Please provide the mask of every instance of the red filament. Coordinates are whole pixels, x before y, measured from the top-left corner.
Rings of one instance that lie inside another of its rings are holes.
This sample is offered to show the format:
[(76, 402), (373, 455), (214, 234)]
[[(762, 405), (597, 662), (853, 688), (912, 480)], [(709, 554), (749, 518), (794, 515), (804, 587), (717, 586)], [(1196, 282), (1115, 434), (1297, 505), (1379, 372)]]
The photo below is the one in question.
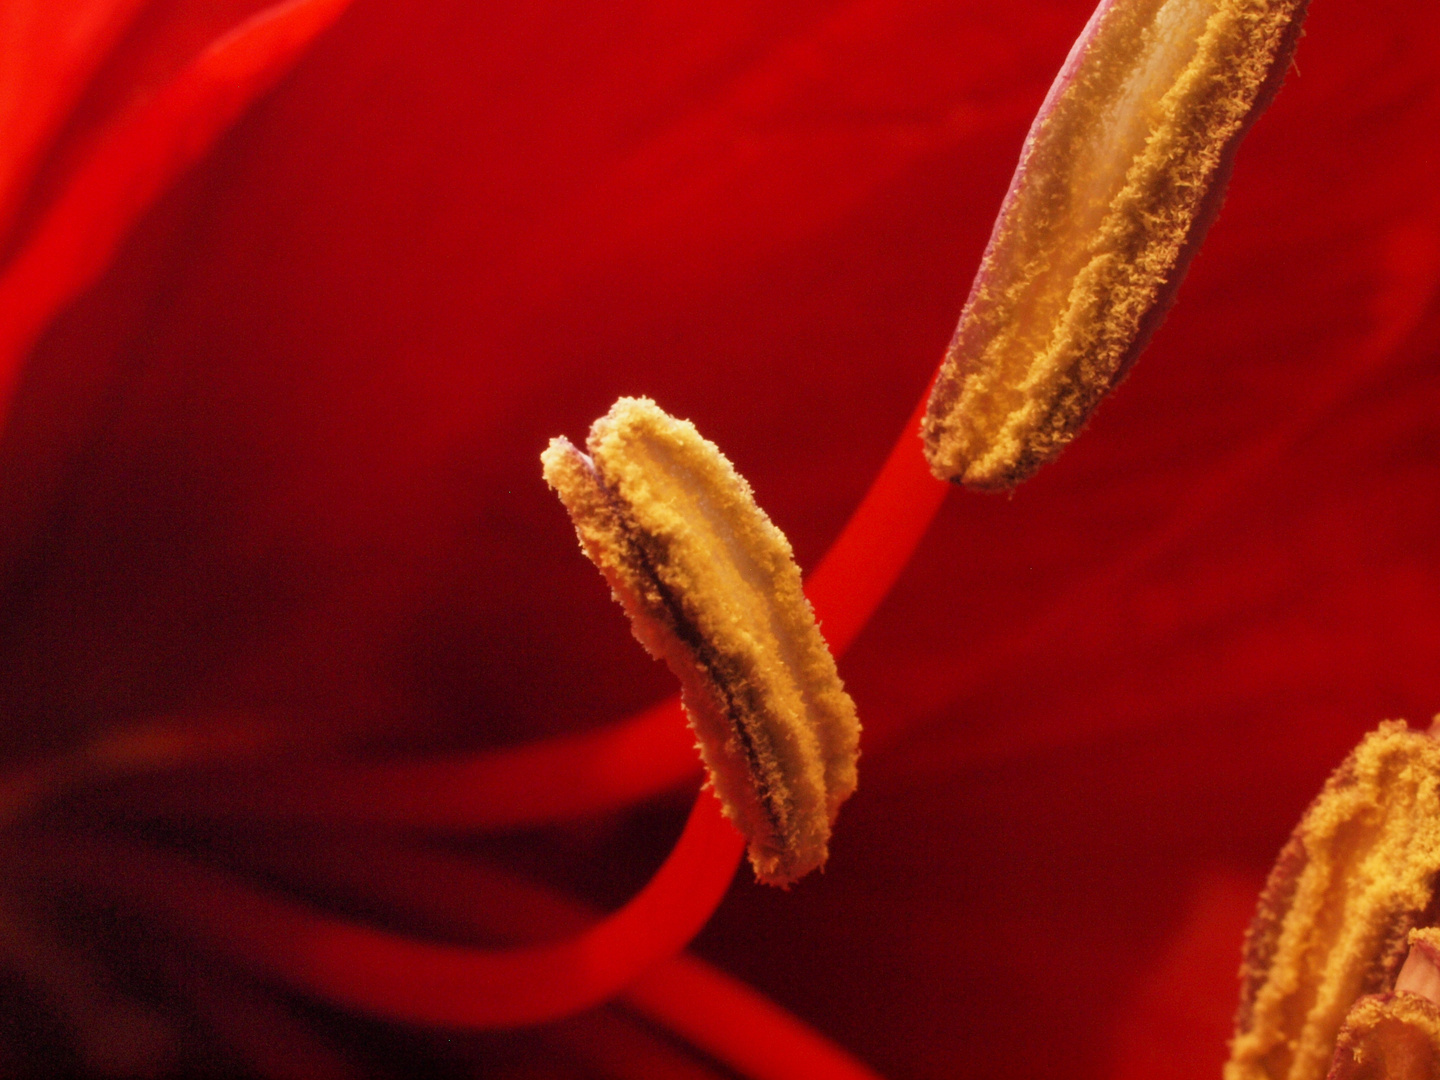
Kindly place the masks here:
[[(680, 838), (651, 882), (619, 911), (560, 940), (503, 949), (483, 949), (418, 940), (322, 913), (156, 851), (67, 842), (53, 872), (86, 877), (93, 886), (118, 889), (133, 902), (198, 937), (206, 948), (319, 998), (388, 1019), (441, 1027), (488, 1028), (538, 1023), (570, 1015), (624, 994), (622, 999), (736, 1070), (754, 1077), (814, 1076), (856, 1080), (873, 1076), (866, 1067), (753, 990), (694, 960), (675, 958), (720, 904), (743, 850), (743, 840), (722, 816), (716, 799), (702, 792)], [(142, 798), (124, 797), (141, 815), (223, 816), (250, 822), (299, 819), (445, 829), (495, 828), (575, 818), (613, 809), (672, 787), (698, 770), (676, 698), (608, 728), (458, 760), (377, 765), (296, 763), (288, 772), (274, 766), (217, 783), (213, 772), (139, 778)], [(902, 570), (948, 490), (925, 470), (916, 436), (923, 398), (865, 498), (807, 587), (836, 653), (851, 645)]]
[(153, 851), (68, 842), (52, 872), (82, 875), (92, 887), (120, 890), (135, 903), (177, 921), (210, 949), (316, 996), (382, 1017), (428, 1025), (473, 1028), (532, 1024), (576, 1013), (613, 997), (651, 965), (680, 951), (707, 921), (727, 889), (743, 849), (743, 840), (723, 817), (712, 795), (702, 792), (674, 849), (653, 879), (626, 906), (578, 935), (558, 942), (494, 951), (443, 945), (406, 938), (354, 922), (329, 917), (268, 894), (244, 888), (224, 876)]

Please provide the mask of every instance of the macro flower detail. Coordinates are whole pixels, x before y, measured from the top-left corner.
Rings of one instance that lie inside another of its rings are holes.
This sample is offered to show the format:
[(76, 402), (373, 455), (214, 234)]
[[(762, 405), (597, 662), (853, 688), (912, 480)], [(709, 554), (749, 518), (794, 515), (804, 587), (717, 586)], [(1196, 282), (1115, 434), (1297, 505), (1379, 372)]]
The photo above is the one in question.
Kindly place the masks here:
[[(1267, 883), (1246, 941), (1241, 1000), (1226, 1080), (1319, 1080), (1329, 1072), (1342, 1026), (1350, 1018), (1340, 1057), (1352, 1056), (1365, 1040), (1391, 1046), (1416, 1039), (1427, 1046), (1435, 1039), (1434, 1004), (1405, 988), (1402, 973), (1414, 931), (1435, 922), (1436, 877), (1440, 867), (1440, 741), (1391, 721), (1367, 737), (1331, 777), (1285, 846)], [(1429, 963), (1422, 932), (1417, 964)]]
[(1429, 1080), (1440, 1073), (1440, 1008), (1435, 1001), (1418, 993), (1403, 992), (1362, 997), (1352, 1008), (1338, 1036), (1335, 1057), (1327, 1080)]
[[(1216, 1080), (1232, 1033), (1239, 945), (1274, 854), (1329, 771), (1379, 718), (1434, 711), (1440, 385), (1439, 7), (1429, 0), (1329, 0), (1310, 9), (1299, 66), (1247, 146), (1225, 206), (1147, 367), (1053, 472), (1016, 499), (973, 498), (934, 478), (919, 447), (924, 398), (1033, 117), (1097, 0), (818, 0), (814, 3), (396, 0), (11, 0), (0, 84), (0, 507), (0, 870), (0, 1076), (504, 1077), (508, 1080), (952, 1080), (958, 1073), (1044, 1080)], [(632, 386), (703, 423), (785, 527), (817, 619), (865, 722), (865, 789), (847, 802), (826, 871), (784, 895), (735, 877), (746, 844), (705, 782), (673, 678), (634, 647), (535, 466), (552, 434), (577, 433)], [(1367, 1080), (1399, 1050), (1424, 1076), (1425, 1000), (1440, 1000), (1423, 926), (1391, 987), (1358, 997), (1337, 1031), (1333, 1080)], [(1162, 6), (1180, 33), (1204, 29), (1199, 1)]]
[(564, 438), (555, 438), (542, 456), (545, 477), (566, 505), (587, 556), (599, 567), (629, 617), (636, 638), (681, 680), (683, 701), (713, 785), (729, 817), (749, 839), (749, 857), (759, 880), (785, 886), (826, 862), (831, 826), (842, 802), (855, 790), (859, 724), (804, 594), (788, 541), (756, 504), (750, 487), (713, 443), (702, 438), (690, 422), (673, 419), (647, 398), (622, 398), (591, 428), (585, 456)]
[(983, 490), (1011, 489), (1060, 452), (1129, 369), (1160, 323), (1219, 206), (1241, 136), (1278, 91), (1299, 34), (1308, 0), (1107, 0), (1101, 3), (1074, 47), (1035, 120), (931, 397), (924, 432), (926, 454), (934, 475)]

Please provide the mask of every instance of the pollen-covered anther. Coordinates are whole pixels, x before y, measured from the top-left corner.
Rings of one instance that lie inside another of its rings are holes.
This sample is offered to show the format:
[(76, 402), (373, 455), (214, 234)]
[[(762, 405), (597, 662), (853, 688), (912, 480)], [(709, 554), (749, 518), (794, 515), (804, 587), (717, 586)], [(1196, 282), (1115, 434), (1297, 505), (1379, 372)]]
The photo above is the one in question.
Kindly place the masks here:
[(1440, 958), (1440, 929), (1428, 927), (1410, 931), (1410, 951), (1397, 979), (1394, 992), (1361, 997), (1350, 1010), (1339, 1034), (1328, 1080), (1431, 1080), (1440, 1075)]
[(1217, 209), (1240, 138), (1277, 91), (1292, 55), (1308, 0), (1103, 0), (1076, 44), (1034, 122), (930, 401), (924, 432), (927, 459), (936, 476), (980, 489), (1011, 489), (1060, 452), (1084, 424), (1101, 398), (1122, 379), (1162, 318)]
[(561, 437), (542, 454), (545, 476), (571, 515), (584, 551), (603, 573), (631, 620), (634, 634), (652, 655), (665, 661), (682, 684), (682, 698), (716, 793), (730, 818), (748, 839), (750, 860), (760, 881), (786, 885), (824, 863), (837, 809), (855, 788), (860, 724), (816, 623), (788, 542), (756, 504), (748, 484), (718, 449), (689, 423), (669, 416), (648, 399), (623, 398), (592, 426), (585, 454)]
[[(1405, 1080), (1411, 1071), (1373, 1071), (1376, 1060), (1440, 1062), (1440, 1011), (1425, 991), (1435, 985), (1425, 970), (1437, 939), (1433, 931), (1416, 929), (1436, 922), (1436, 876), (1440, 869), (1440, 741), (1393, 721), (1366, 737), (1329, 780), (1296, 829), (1270, 875), (1246, 940), (1241, 1001), (1225, 1080), (1321, 1080), (1326, 1077)], [(1437, 1075), (1422, 1069), (1415, 1078)]]

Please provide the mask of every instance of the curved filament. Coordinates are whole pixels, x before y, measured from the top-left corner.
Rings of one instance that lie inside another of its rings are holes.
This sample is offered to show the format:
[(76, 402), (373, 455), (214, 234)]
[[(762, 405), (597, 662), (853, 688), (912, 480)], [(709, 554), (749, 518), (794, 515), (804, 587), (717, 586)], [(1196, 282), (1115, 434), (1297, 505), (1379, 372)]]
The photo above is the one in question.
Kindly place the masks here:
[(493, 1028), (538, 1023), (576, 1013), (611, 998), (654, 963), (678, 952), (704, 925), (725, 894), (743, 849), (743, 840), (723, 817), (713, 796), (702, 792), (674, 849), (649, 884), (621, 909), (575, 936), (556, 942), (505, 950), (481, 950), (420, 941), (320, 913), (244, 887), (219, 874), (151, 850), (113, 847), (68, 838), (50, 870), (59, 876), (78, 876), (95, 889), (117, 890), (141, 906), (176, 921), (212, 950), (318, 997), (392, 1020), (446, 1027)]

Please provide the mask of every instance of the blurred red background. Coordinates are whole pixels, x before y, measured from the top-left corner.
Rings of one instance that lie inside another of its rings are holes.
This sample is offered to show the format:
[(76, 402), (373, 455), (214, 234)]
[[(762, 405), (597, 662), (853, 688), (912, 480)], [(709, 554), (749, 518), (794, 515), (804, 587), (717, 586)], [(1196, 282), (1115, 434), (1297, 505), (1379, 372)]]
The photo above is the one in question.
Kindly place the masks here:
[[(550, 435), (578, 437), (620, 394), (646, 394), (720, 444), (812, 568), (866, 489), (943, 352), (1033, 112), (1090, 11), (1083, 0), (822, 2), (356, 3), (137, 224), (101, 281), (60, 314), (28, 357), (0, 450), (4, 600), (0, 613), (0, 708), (9, 770), (23, 773), (107, 730), (151, 717), (253, 710), (370, 758), (499, 746), (605, 723), (671, 694), (670, 677), (640, 652), (538, 471)], [(1419, 0), (1316, 0), (1288, 85), (1241, 150), (1227, 206), (1151, 350), (1072, 449), (1009, 499), (955, 492), (876, 620), (840, 665), (868, 728), (860, 791), (843, 812), (826, 873), (780, 894), (740, 877), (695, 947), (895, 1079), (993, 1073), (1038, 1077), (1214, 1077), (1225, 1052), (1241, 935), (1267, 866), (1310, 796), (1361, 733), (1388, 716), (1423, 723), (1440, 705), (1440, 83), (1440, 9)], [(12, 259), (105, 118), (247, 12), (192, 14), (177, 0), (144, 10), (30, 177), (6, 250)], [(488, 854), (613, 907), (641, 884), (672, 842), (685, 803), (679, 794), (594, 822), (477, 841)], [(358, 1063), (510, 1076), (591, 1074), (567, 1026), (449, 1039), (290, 1003)], [(11, 1059), (45, 1061), (66, 1038), (12, 978)], [(161, 838), (236, 865), (256, 839), (181, 821)], [(92, 918), (74, 925), (124, 982), (123, 952)]]

